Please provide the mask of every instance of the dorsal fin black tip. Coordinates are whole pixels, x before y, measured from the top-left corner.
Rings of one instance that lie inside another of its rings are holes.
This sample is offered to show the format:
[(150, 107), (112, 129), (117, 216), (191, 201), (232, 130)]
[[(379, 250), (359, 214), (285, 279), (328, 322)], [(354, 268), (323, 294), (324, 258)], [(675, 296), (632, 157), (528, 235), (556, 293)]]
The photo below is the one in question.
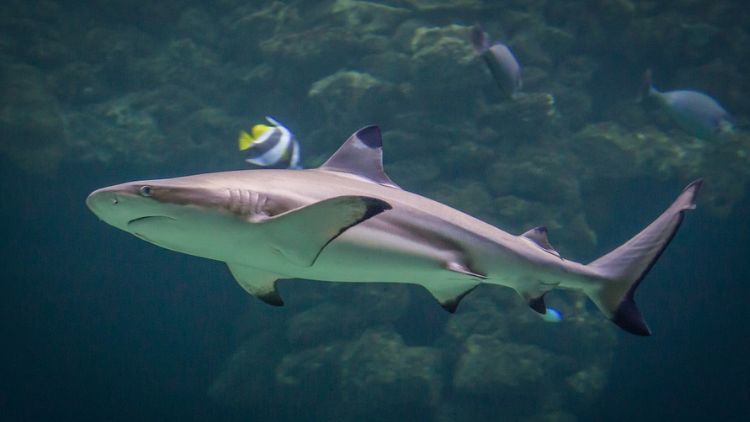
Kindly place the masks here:
[(370, 125), (362, 128), (355, 132), (355, 136), (365, 145), (370, 148), (382, 148), (382, 139), (381, 132), (379, 126), (375, 125)]
[(539, 226), (529, 230), (521, 235), (523, 237), (531, 241), (541, 248), (550, 253), (558, 257), (561, 255), (553, 248), (548, 239), (548, 229), (544, 226)]

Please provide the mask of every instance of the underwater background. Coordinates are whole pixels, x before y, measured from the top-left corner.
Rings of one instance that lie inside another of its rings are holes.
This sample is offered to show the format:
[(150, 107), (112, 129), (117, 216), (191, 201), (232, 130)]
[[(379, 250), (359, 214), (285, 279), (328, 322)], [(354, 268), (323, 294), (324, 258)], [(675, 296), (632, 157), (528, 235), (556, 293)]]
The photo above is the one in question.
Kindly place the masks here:
[[(0, 306), (0, 420), (243, 420), (323, 421), (402, 420), (447, 421), (747, 420), (750, 413), (750, 362), (747, 358), (750, 263), (749, 223), (750, 9), (744, 1), (515, 0), (293, 1), (5, 1), (0, 8), (0, 220), (2, 239), (2, 290)], [(559, 324), (542, 321), (510, 289), (482, 285), (463, 300), (455, 314), (447, 314), (421, 287), (406, 285), (346, 285), (290, 280), (279, 283), (286, 306), (275, 309), (245, 294), (222, 264), (159, 249), (100, 222), (83, 203), (93, 189), (126, 181), (249, 168), (236, 144), (237, 135), (268, 115), (280, 120), (298, 136), (305, 168), (320, 165), (356, 128), (375, 123), (383, 130), (386, 171), (403, 188), (443, 202), (515, 234), (541, 224), (548, 227), (551, 241), (564, 257), (587, 263), (620, 244), (653, 220), (691, 179), (706, 178), (697, 209), (686, 214), (682, 229), (637, 291), (636, 300), (655, 334), (647, 339), (626, 334), (608, 321), (579, 293), (553, 291), (546, 300), (565, 315)], [(681, 129), (658, 103), (637, 100), (647, 67), (660, 90), (695, 89), (712, 95), (733, 115), (735, 128), (727, 139), (699, 139)], [(504, 98), (469, 40), (474, 23), (510, 47), (523, 68), (523, 89), (514, 99)]]

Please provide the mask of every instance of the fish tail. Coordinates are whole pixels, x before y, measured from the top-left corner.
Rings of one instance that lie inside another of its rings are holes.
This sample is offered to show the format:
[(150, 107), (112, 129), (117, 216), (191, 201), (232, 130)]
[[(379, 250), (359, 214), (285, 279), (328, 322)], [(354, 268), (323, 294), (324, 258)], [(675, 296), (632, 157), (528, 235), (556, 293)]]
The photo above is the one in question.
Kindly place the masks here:
[(489, 47), (489, 39), (487, 33), (482, 29), (481, 25), (477, 23), (472, 27), (471, 34), (471, 40), (474, 47), (478, 54), (484, 53)]
[(239, 150), (243, 151), (249, 149), (252, 144), (253, 144), (254, 140), (250, 134), (244, 131), (240, 131), (240, 134), (238, 140), (238, 144)]
[(603, 313), (622, 329), (636, 335), (649, 336), (651, 332), (634, 300), (635, 291), (648, 272), (658, 259), (676, 233), (683, 219), (684, 210), (694, 209), (696, 196), (703, 181), (698, 179), (687, 186), (669, 208), (648, 226), (627, 242), (605, 255), (592, 262), (586, 266), (600, 277), (600, 283), (583, 290)]
[(658, 93), (658, 91), (653, 87), (652, 70), (649, 68), (644, 71), (641, 83), (636, 100), (638, 102), (642, 101), (644, 98)]

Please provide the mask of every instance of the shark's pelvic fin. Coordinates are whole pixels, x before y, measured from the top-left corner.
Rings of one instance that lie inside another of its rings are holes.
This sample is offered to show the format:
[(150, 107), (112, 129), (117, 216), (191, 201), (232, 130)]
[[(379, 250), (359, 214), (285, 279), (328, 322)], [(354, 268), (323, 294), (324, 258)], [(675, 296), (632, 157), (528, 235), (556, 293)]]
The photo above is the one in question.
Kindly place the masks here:
[(278, 275), (250, 267), (236, 264), (227, 263), (232, 274), (242, 288), (252, 295), (273, 306), (283, 306), (283, 301), (276, 289), (275, 284), (279, 277)]
[(676, 233), (683, 219), (684, 211), (694, 209), (696, 196), (703, 181), (699, 179), (689, 184), (667, 210), (642, 231), (625, 243), (609, 253), (587, 265), (603, 278), (599, 285), (584, 290), (601, 311), (624, 330), (637, 335), (648, 336), (651, 332), (634, 300), (634, 294), (641, 281), (655, 263)]
[(452, 260), (443, 264), (446, 270), (453, 272), (456, 276), (447, 280), (441, 281), (432, 281), (431, 283), (423, 285), (441, 305), (447, 312), (454, 313), (459, 303), (463, 298), (480, 284), (487, 276), (472, 268), (467, 264), (458, 260)]
[(478, 280), (474, 281), (468, 279), (463, 281), (453, 280), (449, 280), (438, 283), (422, 284), (441, 305), (444, 309), (450, 313), (454, 313), (458, 305), (463, 298), (472, 291), (480, 284)]
[(382, 160), (382, 140), (379, 126), (367, 126), (354, 133), (319, 169), (323, 170), (350, 173), (370, 180), (379, 184), (396, 188), (401, 188), (387, 176), (384, 170)]
[(313, 264), (324, 247), (347, 229), (391, 208), (387, 202), (376, 198), (361, 196), (342, 196), (328, 199), (286, 212), (261, 221), (272, 244), (282, 255), (295, 265), (308, 267)]
[(547, 228), (544, 226), (539, 226), (529, 230), (520, 236), (532, 242), (544, 250), (560, 258), (559, 252), (554, 249), (550, 243), (548, 239), (547, 232)]

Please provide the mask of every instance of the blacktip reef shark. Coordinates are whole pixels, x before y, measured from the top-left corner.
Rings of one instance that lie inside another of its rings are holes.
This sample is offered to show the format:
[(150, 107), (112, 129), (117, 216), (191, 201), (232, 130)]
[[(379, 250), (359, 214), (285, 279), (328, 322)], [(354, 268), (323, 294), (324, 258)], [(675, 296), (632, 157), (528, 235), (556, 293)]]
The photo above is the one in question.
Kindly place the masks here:
[(100, 219), (143, 240), (174, 251), (226, 262), (233, 276), (247, 292), (272, 305), (284, 304), (275, 287), (277, 280), (292, 278), (337, 282), (390, 282), (419, 284), (427, 289), (447, 311), (454, 312), (460, 300), (482, 283), (501, 285), (515, 289), (533, 310), (545, 313), (544, 294), (555, 288), (583, 291), (609, 319), (625, 330), (636, 335), (652, 334), (634, 301), (635, 290), (676, 233), (685, 210), (693, 209), (701, 180), (690, 183), (666, 211), (633, 238), (607, 254), (586, 265), (562, 258), (549, 243), (545, 227), (536, 227), (517, 237), (446, 205), (401, 189), (383, 172), (381, 132), (377, 126), (368, 126), (354, 133), (320, 168), (301, 170), (279, 170), (263, 169), (210, 173), (176, 178), (130, 182), (96, 190), (87, 197), (87, 205)]

